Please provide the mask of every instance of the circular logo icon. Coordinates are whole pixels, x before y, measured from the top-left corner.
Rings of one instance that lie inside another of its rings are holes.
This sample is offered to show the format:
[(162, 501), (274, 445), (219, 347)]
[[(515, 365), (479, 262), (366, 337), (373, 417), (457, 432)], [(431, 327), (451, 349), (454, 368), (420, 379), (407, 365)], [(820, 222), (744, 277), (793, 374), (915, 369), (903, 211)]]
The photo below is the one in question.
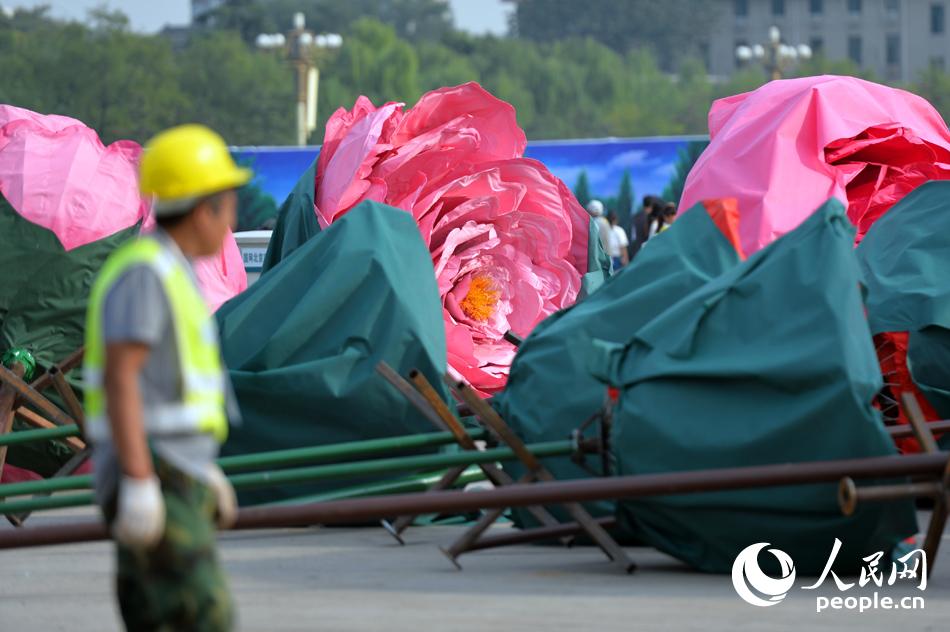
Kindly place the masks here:
[(794, 584), (796, 573), (793, 562), (785, 552), (773, 548), (768, 550), (779, 562), (782, 574), (781, 578), (774, 578), (767, 575), (760, 568), (757, 559), (760, 551), (769, 546), (769, 543), (757, 543), (746, 548), (737, 556), (732, 569), (732, 579), (734, 587), (737, 593), (743, 600), (752, 605), (762, 607), (773, 606), (782, 601)]

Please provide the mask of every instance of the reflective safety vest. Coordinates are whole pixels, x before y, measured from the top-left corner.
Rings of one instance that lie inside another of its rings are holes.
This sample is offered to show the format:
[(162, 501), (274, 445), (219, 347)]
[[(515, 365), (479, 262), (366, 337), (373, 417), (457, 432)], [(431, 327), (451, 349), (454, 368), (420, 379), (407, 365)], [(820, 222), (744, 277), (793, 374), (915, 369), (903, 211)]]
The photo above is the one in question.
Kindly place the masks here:
[(226, 439), (228, 428), (225, 406), (225, 387), (216, 328), (206, 304), (181, 261), (152, 237), (141, 237), (122, 246), (108, 258), (91, 289), (86, 322), (84, 368), (85, 401), (88, 438), (93, 441), (109, 439), (111, 433), (106, 417), (106, 397), (103, 380), (105, 364), (105, 343), (103, 333), (103, 307), (109, 290), (122, 274), (132, 266), (146, 264), (157, 274), (161, 281), (170, 309), (175, 339), (165, 343), (177, 345), (182, 381), (182, 401), (158, 407), (146, 407), (143, 414), (146, 433), (151, 437), (192, 435), (202, 433), (212, 433), (220, 443)]

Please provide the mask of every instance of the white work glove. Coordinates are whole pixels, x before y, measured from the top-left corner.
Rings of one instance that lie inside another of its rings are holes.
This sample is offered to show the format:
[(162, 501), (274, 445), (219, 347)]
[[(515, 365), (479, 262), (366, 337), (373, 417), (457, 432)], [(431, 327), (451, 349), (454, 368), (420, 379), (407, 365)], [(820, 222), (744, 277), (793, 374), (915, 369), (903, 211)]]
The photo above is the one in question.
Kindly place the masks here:
[(215, 495), (216, 503), (216, 521), (219, 528), (228, 529), (233, 526), (237, 518), (238, 506), (236, 495), (232, 485), (218, 465), (211, 465), (208, 470), (206, 480)]
[(148, 549), (156, 545), (163, 535), (165, 523), (165, 508), (159, 480), (154, 476), (142, 480), (123, 475), (119, 484), (117, 514), (113, 527), (113, 534), (116, 540), (129, 547)]

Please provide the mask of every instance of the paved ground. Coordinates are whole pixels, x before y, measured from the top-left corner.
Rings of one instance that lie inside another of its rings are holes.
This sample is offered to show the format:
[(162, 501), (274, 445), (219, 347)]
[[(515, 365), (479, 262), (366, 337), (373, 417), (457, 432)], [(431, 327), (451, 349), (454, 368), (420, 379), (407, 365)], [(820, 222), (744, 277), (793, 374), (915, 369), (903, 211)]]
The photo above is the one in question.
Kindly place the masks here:
[[(598, 550), (584, 547), (569, 549), (523, 546), (474, 553), (461, 559), (466, 570), (457, 572), (436, 549), (461, 533), (461, 527), (426, 527), (409, 530), (407, 547), (398, 547), (382, 529), (321, 529), (233, 533), (222, 536), (221, 549), (239, 607), (242, 631), (449, 631), (506, 632), (510, 631), (715, 630), (946, 630), (950, 614), (950, 531), (944, 537), (942, 560), (926, 591), (925, 610), (815, 613), (815, 595), (800, 590), (801, 580), (783, 603), (766, 609), (749, 606), (736, 597), (729, 577), (696, 574), (674, 560), (649, 549), (630, 548), (641, 571), (627, 577), (605, 562)], [(111, 593), (112, 550), (107, 542), (0, 552), (0, 631), (110, 630), (120, 629)], [(90, 515), (84, 510), (32, 517), (35, 525)], [(897, 596), (918, 593), (885, 586), (880, 595)]]

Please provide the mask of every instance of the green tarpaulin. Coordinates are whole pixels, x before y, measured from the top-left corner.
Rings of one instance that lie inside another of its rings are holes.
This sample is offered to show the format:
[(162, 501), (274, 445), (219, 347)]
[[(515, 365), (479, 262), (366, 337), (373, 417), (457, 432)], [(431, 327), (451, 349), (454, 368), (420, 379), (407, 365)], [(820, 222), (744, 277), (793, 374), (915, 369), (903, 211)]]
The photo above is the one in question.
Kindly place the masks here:
[(867, 308), (872, 333), (909, 331), (908, 364), (914, 381), (937, 412), (945, 418), (950, 417), (950, 181), (936, 181), (920, 186), (896, 204), (872, 226), (856, 251), (865, 276), (868, 289)]
[[(222, 452), (229, 455), (432, 431), (432, 426), (415, 412), (405, 399), (377, 374), (374, 366), (383, 359), (403, 375), (418, 367), (433, 384), (439, 385), (446, 368), (446, 347), (441, 305), (430, 256), (412, 217), (402, 210), (367, 201), (284, 257), (245, 292), (221, 307), (217, 314), (222, 340), (222, 349), (242, 411), (243, 424), (233, 429)], [(242, 503), (254, 503), (316, 493), (358, 482), (351, 480), (325, 484), (285, 486), (242, 494)]]
[(320, 231), (314, 207), (314, 197), (316, 162), (316, 157), (308, 169), (304, 173), (279, 209), (276, 224), (271, 237), (262, 267), (262, 274), (274, 267), (284, 258)]
[[(654, 238), (641, 250), (631, 264), (609, 279), (599, 291), (571, 307), (549, 317), (534, 329), (518, 350), (505, 390), (493, 399), (501, 414), (526, 441), (535, 442), (564, 439), (602, 406), (606, 389), (588, 370), (591, 360), (592, 342), (595, 338), (617, 343), (626, 342), (641, 327), (681, 298), (740, 262), (735, 249), (716, 225), (701, 203), (684, 213), (670, 228)], [(547, 464), (559, 479), (591, 476), (588, 472), (567, 458), (549, 460)], [(614, 503), (605, 501), (587, 507), (596, 515), (612, 515)], [(519, 510), (516, 517), (530, 524), (534, 521), (527, 512)]]
[[(797, 229), (689, 295), (641, 329), (621, 353), (607, 353), (598, 372), (622, 389), (611, 446), (621, 475), (876, 456), (896, 453), (871, 402), (882, 382), (861, 300), (860, 271), (852, 249), (854, 230), (834, 199), (824, 205)], [(857, 571), (863, 557), (880, 550), (888, 553), (899, 540), (917, 532), (913, 502), (866, 503), (851, 517), (841, 516), (834, 483), (663, 497), (621, 502), (620, 518), (638, 538), (705, 571), (728, 573), (738, 553), (748, 545), (765, 541), (791, 555), (799, 574), (816, 574), (824, 568), (836, 537), (844, 542), (834, 570), (840, 572)]]
[[(0, 285), (0, 354), (9, 349), (25, 348), (36, 358), (38, 372), (65, 358), (83, 344), (86, 304), (92, 281), (107, 256), (120, 244), (136, 232), (137, 226), (67, 252), (52, 231), (32, 223), (16, 213), (5, 199), (0, 195), (0, 268), (3, 272), (3, 281)], [(31, 470), (46, 476), (50, 475), (73, 454), (57, 441), (12, 446), (9, 450), (7, 463)]]

